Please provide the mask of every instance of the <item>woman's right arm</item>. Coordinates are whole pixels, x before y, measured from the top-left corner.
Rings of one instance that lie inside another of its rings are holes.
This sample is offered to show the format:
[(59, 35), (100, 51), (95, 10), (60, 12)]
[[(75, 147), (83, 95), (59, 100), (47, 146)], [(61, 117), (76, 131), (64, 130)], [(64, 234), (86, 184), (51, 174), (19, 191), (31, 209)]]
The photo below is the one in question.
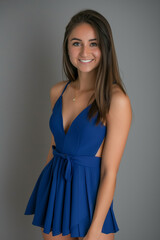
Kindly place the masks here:
[[(52, 86), (50, 90), (50, 97), (51, 107), (51, 111), (52, 111), (55, 104), (63, 89), (67, 81), (62, 81), (60, 82), (59, 82)], [(51, 142), (49, 152), (47, 158), (46, 164), (45, 164), (46, 166), (53, 157), (53, 152), (52, 145), (56, 146), (53, 134), (51, 132)]]
[[(57, 89), (57, 84), (55, 84), (50, 90), (50, 92), (49, 97), (50, 95), (51, 110), (51, 112), (53, 108), (56, 100), (55, 101)], [(51, 142), (47, 158), (45, 165), (46, 166), (53, 157), (53, 152), (52, 145), (56, 145), (55, 142), (53, 134), (51, 132)]]

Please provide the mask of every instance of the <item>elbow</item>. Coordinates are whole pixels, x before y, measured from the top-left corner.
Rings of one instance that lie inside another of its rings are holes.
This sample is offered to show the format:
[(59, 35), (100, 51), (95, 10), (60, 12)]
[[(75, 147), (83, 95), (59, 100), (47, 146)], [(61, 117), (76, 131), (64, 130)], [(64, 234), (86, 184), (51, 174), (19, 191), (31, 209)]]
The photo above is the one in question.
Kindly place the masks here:
[(101, 172), (101, 180), (105, 178), (112, 180), (116, 182), (117, 176), (117, 171), (116, 171), (112, 169), (102, 169)]

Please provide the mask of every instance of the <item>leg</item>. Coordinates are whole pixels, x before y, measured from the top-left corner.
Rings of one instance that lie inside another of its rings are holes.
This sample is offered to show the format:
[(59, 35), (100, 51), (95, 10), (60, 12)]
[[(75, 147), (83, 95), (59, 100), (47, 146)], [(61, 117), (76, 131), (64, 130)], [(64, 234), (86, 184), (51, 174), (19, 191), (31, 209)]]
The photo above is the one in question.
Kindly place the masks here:
[[(114, 233), (107, 234), (101, 233), (99, 240), (114, 240)], [(79, 237), (78, 240), (83, 240), (83, 237)]]
[(78, 238), (71, 237), (70, 234), (66, 235), (67, 236), (62, 236), (62, 234), (60, 234), (56, 236), (52, 236), (52, 232), (51, 232), (48, 234), (47, 234), (43, 232), (43, 228), (41, 228), (42, 233), (44, 240), (77, 240)]
[(114, 240), (114, 233), (111, 233), (107, 234), (101, 233), (100, 238), (99, 240)]

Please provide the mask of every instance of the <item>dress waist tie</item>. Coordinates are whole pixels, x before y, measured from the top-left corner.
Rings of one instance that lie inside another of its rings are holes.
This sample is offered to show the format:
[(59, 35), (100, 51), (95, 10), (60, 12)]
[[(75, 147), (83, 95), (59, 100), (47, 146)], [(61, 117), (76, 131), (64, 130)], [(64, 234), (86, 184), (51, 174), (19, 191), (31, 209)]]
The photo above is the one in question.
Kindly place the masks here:
[(53, 156), (57, 156), (61, 157), (59, 159), (63, 160), (65, 162), (64, 167), (64, 177), (66, 181), (70, 181), (72, 177), (72, 163), (73, 163), (88, 167), (94, 167), (99, 168), (101, 163), (101, 157), (94, 156), (88, 155), (76, 155), (65, 153), (61, 153), (63, 152), (58, 151), (54, 145), (52, 145), (53, 152)]

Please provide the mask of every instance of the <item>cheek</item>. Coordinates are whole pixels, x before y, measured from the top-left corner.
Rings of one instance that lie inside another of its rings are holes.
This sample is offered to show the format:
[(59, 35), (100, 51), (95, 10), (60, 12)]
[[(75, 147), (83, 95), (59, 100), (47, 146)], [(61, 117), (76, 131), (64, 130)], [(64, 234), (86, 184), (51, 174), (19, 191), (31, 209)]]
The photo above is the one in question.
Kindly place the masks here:
[(68, 48), (68, 52), (70, 61), (74, 67), (75, 65), (75, 60), (77, 56), (76, 51), (75, 52), (73, 48)]
[(101, 51), (99, 49), (95, 51), (94, 54), (96, 57), (97, 58), (101, 59), (99, 58), (101, 58)]
[(71, 59), (72, 58), (76, 57), (78, 53), (77, 53), (76, 49), (70, 48), (68, 48), (68, 52)]

